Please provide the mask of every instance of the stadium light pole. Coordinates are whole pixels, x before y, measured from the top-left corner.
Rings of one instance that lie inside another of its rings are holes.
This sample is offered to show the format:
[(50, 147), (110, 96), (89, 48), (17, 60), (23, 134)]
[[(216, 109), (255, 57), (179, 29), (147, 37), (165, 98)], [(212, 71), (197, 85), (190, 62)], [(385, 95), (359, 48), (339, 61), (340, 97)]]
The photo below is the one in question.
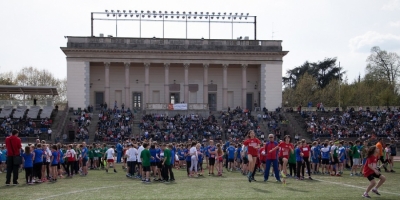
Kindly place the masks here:
[[(181, 22), (185, 23), (186, 39), (188, 38), (188, 23), (195, 22), (204, 23), (208, 23), (209, 33), (209, 39), (211, 39), (211, 23), (231, 23), (231, 36), (233, 40), (234, 23), (253, 24), (254, 28), (254, 40), (257, 40), (257, 23), (256, 16), (249, 16), (249, 12), (245, 15), (236, 13), (234, 15), (225, 13), (217, 12), (219, 13), (211, 12), (213, 13), (205, 12), (185, 12), (179, 13), (178, 10), (175, 14), (172, 10), (169, 14), (166, 10), (165, 13), (159, 11), (158, 15), (156, 10), (152, 12), (148, 11), (145, 13), (142, 9), (139, 13), (136, 9), (134, 14), (130, 9), (128, 14), (125, 10), (116, 10), (114, 13), (114, 10), (109, 11), (105, 9), (105, 12), (91, 12), (91, 36), (94, 37), (94, 20), (115, 20), (116, 24), (116, 28), (115, 32), (117, 38), (118, 30), (118, 20), (127, 21), (139, 21), (139, 36), (141, 39), (142, 21), (161, 21), (163, 24), (163, 39), (165, 36), (165, 22)], [(99, 15), (101, 16), (105, 15), (115, 17), (115, 18), (94, 17)], [(253, 21), (247, 21), (247, 18), (253, 18)], [(148, 15), (149, 20), (145, 18), (145, 15)], [(131, 18), (126, 18), (129, 14)], [(133, 18), (133, 15), (136, 15), (136, 18)], [(243, 17), (245, 21), (241, 21)], [(157, 19), (157, 16), (159, 16), (160, 19)], [(123, 14), (125, 18), (121, 17)], [(170, 19), (167, 19), (169, 15)], [(153, 18), (150, 17), (153, 15)], [(227, 18), (225, 21), (225, 17)]]

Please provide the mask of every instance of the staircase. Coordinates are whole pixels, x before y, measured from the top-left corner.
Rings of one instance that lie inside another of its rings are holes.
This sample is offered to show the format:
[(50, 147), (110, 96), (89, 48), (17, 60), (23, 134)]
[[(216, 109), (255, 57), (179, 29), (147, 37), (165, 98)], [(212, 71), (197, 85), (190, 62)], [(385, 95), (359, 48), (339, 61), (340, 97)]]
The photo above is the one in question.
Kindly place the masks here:
[(97, 110), (93, 111), (93, 113), (91, 113), (91, 122), (89, 126), (87, 127), (89, 136), (89, 142), (94, 142), (95, 140), (95, 134), (97, 127), (98, 121), (99, 123), (99, 119), (98, 117), (99, 111), (95, 111)]

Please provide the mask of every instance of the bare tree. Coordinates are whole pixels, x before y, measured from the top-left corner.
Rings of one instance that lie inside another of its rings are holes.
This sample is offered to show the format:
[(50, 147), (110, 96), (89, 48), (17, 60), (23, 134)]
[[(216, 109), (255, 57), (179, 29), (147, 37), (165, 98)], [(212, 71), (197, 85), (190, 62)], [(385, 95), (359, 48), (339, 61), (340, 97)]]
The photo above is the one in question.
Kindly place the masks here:
[(383, 50), (376, 46), (371, 49), (371, 54), (367, 59), (368, 64), (366, 69), (367, 73), (371, 73), (372, 74), (380, 79), (386, 80), (390, 85), (395, 86), (398, 80), (400, 73), (400, 58), (396, 53), (392, 52), (387, 52)]

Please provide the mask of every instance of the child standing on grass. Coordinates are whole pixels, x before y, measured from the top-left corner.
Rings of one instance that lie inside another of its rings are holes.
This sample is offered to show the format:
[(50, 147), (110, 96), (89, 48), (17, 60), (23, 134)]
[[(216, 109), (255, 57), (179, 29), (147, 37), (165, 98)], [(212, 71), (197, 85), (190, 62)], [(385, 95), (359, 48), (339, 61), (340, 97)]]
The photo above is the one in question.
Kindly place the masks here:
[(59, 154), (57, 150), (57, 146), (56, 145), (52, 145), (51, 150), (51, 167), (50, 172), (51, 170), (51, 176), (52, 176), (50, 181), (53, 182), (57, 181), (58, 174), (57, 171), (57, 167), (59, 163), (59, 158), (60, 160)]
[(301, 150), (302, 146), (301, 142), (299, 140), (297, 143), (297, 147), (295, 148), (296, 164), (297, 164), (296, 167), (297, 167), (296, 170), (297, 180), (303, 180), (304, 178), (304, 162), (303, 157), (304, 155)]
[(142, 151), (140, 156), (142, 163), (142, 167), (144, 175), (143, 173), (142, 175), (142, 182), (149, 184), (150, 182), (150, 163), (151, 155), (149, 150), (149, 146), (150, 147), (148, 143), (144, 143), (143, 146), (144, 149)]
[(202, 164), (203, 166), (204, 149), (202, 148), (200, 143), (199, 143), (196, 145), (198, 157), (198, 166), (199, 176), (203, 176), (203, 169)]
[(218, 143), (217, 146), (217, 166), (218, 176), (222, 176), (223, 162), (223, 156), (224, 154), (222, 149), (221, 144)]
[(25, 151), (22, 155), (24, 165), (23, 163), (23, 165), (25, 170), (25, 174), (26, 182), (27, 184), (32, 185), (33, 168), (33, 164), (34, 154), (33, 154), (30, 152), (34, 149), (29, 146), (27, 146), (25, 147)]
[(296, 166), (296, 156), (295, 152), (289, 152), (290, 156), (289, 154), (288, 166), (289, 164), (289, 172), (291, 177), (295, 177), (297, 175)]
[[(107, 157), (106, 171), (108, 174), (108, 170), (111, 164), (114, 164), (115, 151), (114, 150), (115, 147), (113, 146), (110, 148), (105, 152)], [(117, 172), (114, 165), (114, 173), (118, 173)]]
[[(366, 178), (371, 182), (362, 196), (366, 198), (371, 198), (368, 194), (368, 192), (372, 190), (372, 192), (378, 195), (380, 195), (379, 191), (378, 193), (378, 188), (384, 183), (386, 179), (385, 176), (381, 175), (377, 168), (377, 164), (379, 153), (379, 149), (376, 148), (376, 146), (373, 146), (368, 149), (367, 158), (366, 164), (365, 164), (363, 173)], [(373, 179), (376, 178), (380, 179), (378, 183)]]
[(35, 150), (33, 151), (34, 157), (33, 172), (35, 177), (36, 177), (39, 179), (35, 182), (41, 183), (42, 181), (42, 174), (43, 156), (43, 151), (42, 147), (40, 143), (38, 143)]
[[(193, 141), (191, 145), (191, 147), (189, 151), (191, 158), (191, 164), (189, 172), (190, 173), (189, 177), (198, 177), (198, 158), (197, 149), (196, 147), (197, 143)], [(194, 175), (193, 173), (194, 170)]]

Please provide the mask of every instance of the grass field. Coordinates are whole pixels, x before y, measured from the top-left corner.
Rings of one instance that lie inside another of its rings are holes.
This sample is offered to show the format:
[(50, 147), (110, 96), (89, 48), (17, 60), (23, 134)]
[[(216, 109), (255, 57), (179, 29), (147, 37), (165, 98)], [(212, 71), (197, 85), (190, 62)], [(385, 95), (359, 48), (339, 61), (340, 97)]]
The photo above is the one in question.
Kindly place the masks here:
[[(275, 182), (275, 177), (270, 177), (268, 182), (263, 182), (263, 177), (260, 173), (256, 177), (257, 182), (250, 183), (238, 172), (225, 172), (222, 177), (214, 177), (206, 176), (198, 178), (188, 178), (186, 175), (186, 170), (174, 170), (176, 181), (168, 184), (155, 182), (148, 184), (144, 184), (137, 179), (130, 179), (125, 177), (125, 173), (119, 165), (115, 166), (119, 173), (106, 173), (102, 170), (91, 170), (86, 178), (78, 176), (71, 179), (62, 179), (57, 181), (57, 183), (44, 183), (33, 185), (26, 185), (24, 179), (24, 172), (20, 174), (20, 185), (16, 186), (0, 186), (0, 199), (66, 199), (70, 200), (77, 199), (205, 199), (315, 199), (360, 199), (368, 183), (366, 178), (362, 177), (349, 177), (349, 171), (345, 171), (344, 177), (333, 177), (329, 176), (315, 175), (313, 181), (309, 180), (299, 181), (288, 178), (286, 188), (282, 184)], [(375, 199), (400, 199), (400, 173), (386, 173), (382, 173), (387, 177), (387, 181), (380, 190), (381, 197), (371, 193), (370, 196)], [(5, 172), (0, 175), (1, 184), (5, 183)], [(400, 172), (400, 167), (396, 167), (395, 171)], [(399, 161), (395, 165), (400, 165)]]

